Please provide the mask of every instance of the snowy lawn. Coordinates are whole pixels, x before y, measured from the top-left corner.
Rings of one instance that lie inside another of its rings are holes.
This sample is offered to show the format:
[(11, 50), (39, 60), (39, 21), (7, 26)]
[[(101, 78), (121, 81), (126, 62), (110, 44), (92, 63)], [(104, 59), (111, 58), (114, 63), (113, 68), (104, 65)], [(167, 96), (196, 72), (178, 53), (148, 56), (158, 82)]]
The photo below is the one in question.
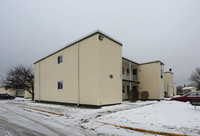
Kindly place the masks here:
[[(54, 122), (70, 124), (70, 126), (78, 127), (89, 131), (93, 132), (98, 135), (122, 135), (126, 136), (130, 135), (145, 136), (151, 134), (148, 134), (111, 126), (98, 123), (102, 122), (135, 128), (150, 130), (160, 132), (164, 132), (180, 134), (193, 135), (200, 135), (200, 107), (197, 107), (197, 111), (188, 101), (187, 103), (175, 101), (168, 101), (164, 100), (159, 102), (157, 101), (148, 101), (144, 102), (140, 101), (136, 102), (137, 103), (124, 102), (120, 105), (108, 106), (103, 107), (100, 109), (92, 109), (69, 106), (55, 105), (49, 104), (35, 103), (28, 100), (18, 99), (12, 101), (8, 101), (8, 103), (18, 106), (25, 106), (44, 110), (59, 113), (65, 114), (65, 117), (59, 117), (54, 115), (46, 114), (49, 115), (44, 118), (51, 118)], [(31, 111), (36, 114), (39, 113), (42, 115), (39, 111)]]
[(136, 128), (151, 130), (163, 132), (167, 132), (180, 134), (195, 135), (200, 135), (200, 107), (197, 107), (197, 110), (194, 110), (194, 108), (188, 101), (187, 103), (174, 101), (161, 101), (161, 102), (150, 105), (144, 106), (139, 108), (123, 111), (118, 112), (110, 114), (98, 119), (100, 122), (104, 122), (114, 124)]

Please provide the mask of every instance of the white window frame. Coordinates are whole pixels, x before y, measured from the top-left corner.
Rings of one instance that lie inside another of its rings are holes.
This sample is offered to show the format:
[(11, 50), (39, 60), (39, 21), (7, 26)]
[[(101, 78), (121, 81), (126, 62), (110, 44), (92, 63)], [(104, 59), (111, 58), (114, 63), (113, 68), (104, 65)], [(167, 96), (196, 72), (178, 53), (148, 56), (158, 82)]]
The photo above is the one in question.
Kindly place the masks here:
[[(57, 57), (57, 65), (59, 65), (63, 64), (63, 55), (62, 54), (58, 56)], [(62, 62), (59, 63), (58, 60), (59, 57), (62, 57)]]
[[(59, 90), (59, 91), (63, 90), (64, 86), (63, 80), (59, 80), (61, 81), (57, 81), (57, 90)], [(62, 83), (62, 89), (59, 89), (59, 83)]]

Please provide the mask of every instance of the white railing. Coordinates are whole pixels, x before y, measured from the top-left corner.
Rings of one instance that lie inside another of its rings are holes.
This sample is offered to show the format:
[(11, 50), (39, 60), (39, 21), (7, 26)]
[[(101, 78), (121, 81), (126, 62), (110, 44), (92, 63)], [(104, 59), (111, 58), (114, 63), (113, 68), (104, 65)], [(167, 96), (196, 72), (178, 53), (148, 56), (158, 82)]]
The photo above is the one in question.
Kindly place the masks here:
[(136, 75), (131, 75), (131, 78), (130, 78), (130, 75), (122, 75), (122, 79), (126, 80), (130, 80), (131, 79), (131, 80), (136, 81), (138, 81), (138, 76)]

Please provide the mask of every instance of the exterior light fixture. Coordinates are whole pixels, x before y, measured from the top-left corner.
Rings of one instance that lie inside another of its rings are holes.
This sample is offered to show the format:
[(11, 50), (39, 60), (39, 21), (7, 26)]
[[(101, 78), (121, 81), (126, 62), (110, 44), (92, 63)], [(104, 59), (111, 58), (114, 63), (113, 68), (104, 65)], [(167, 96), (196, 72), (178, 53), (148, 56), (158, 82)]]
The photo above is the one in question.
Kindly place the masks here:
[(103, 40), (104, 37), (100, 35), (99, 38), (99, 40)]

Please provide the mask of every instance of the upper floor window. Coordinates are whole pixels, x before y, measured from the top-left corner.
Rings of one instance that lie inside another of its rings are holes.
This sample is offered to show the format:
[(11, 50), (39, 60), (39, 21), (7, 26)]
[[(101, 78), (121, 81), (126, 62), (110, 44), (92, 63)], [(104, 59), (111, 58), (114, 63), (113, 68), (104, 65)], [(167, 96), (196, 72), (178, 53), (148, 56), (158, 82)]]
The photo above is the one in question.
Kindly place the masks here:
[(122, 73), (124, 76), (124, 68), (122, 68)]
[(130, 73), (129, 69), (127, 67), (127, 75), (131, 74)]
[(163, 78), (163, 68), (162, 70), (161, 68), (160, 73), (161, 78)]
[(133, 80), (138, 80), (138, 69), (133, 69)]
[(133, 75), (137, 75), (137, 71), (139, 71), (137, 69), (133, 69)]
[(62, 90), (63, 88), (63, 81), (58, 81), (57, 84), (57, 88), (58, 90)]
[(59, 55), (57, 58), (57, 64), (62, 64), (63, 62), (63, 55)]

